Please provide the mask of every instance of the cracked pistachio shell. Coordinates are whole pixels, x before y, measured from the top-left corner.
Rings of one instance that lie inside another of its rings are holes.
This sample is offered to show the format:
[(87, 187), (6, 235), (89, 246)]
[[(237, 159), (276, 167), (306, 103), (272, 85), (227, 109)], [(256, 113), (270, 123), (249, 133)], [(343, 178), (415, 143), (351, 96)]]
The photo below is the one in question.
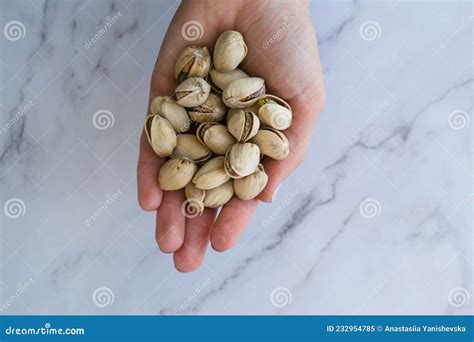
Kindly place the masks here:
[(189, 130), (190, 126), (190, 120), (185, 108), (177, 104), (173, 98), (169, 96), (157, 96), (152, 100), (151, 107), (151, 111), (153, 114), (157, 114), (165, 118), (170, 122), (176, 132), (185, 132)]
[(216, 42), (214, 51), (213, 60), (215, 69), (219, 71), (231, 71), (238, 67), (239, 64), (243, 61), (247, 54), (248, 50), (243, 38), (242, 34), (236, 31), (229, 30), (222, 33), (218, 38)]
[(208, 146), (210, 150), (214, 153), (218, 155), (225, 155), (226, 151), (236, 142), (235, 138), (230, 134), (226, 126), (218, 123), (203, 123), (197, 128), (196, 135), (200, 142)]
[(220, 185), (229, 180), (230, 177), (227, 174), (224, 169), (224, 163), (225, 161), (223, 156), (219, 156), (221, 157), (216, 157), (210, 160), (199, 169), (196, 173), (192, 180), (193, 184), (200, 189), (206, 190), (214, 188)]
[(219, 186), (209, 190), (206, 190), (204, 201), (205, 207), (212, 208), (217, 208), (223, 205), (229, 201), (233, 196), (234, 192), (233, 185), (233, 180), (229, 180)]
[(213, 89), (222, 94), (222, 90), (232, 81), (238, 79), (245, 78), (249, 77), (247, 73), (238, 68), (234, 70), (227, 72), (220, 72), (213, 68), (209, 73), (211, 81), (211, 85)]
[(265, 94), (265, 86), (263, 78), (253, 77), (244, 78), (235, 80), (229, 83), (223, 92), (222, 97), (223, 101), (228, 107), (233, 108), (244, 108), (252, 105), (258, 101), (259, 97)]
[(221, 99), (221, 97), (213, 93), (210, 93), (206, 101), (202, 104), (198, 106), (194, 107), (188, 109), (188, 113), (191, 119), (199, 123), (210, 122), (217, 122), (222, 120), (226, 112), (225, 106)]
[(152, 148), (157, 155), (161, 157), (165, 157), (171, 155), (173, 151), (177, 144), (177, 139), (176, 134), (172, 126), (168, 120), (158, 115), (150, 115), (146, 117), (144, 129), (149, 143)]
[(278, 160), (283, 160), (288, 156), (289, 152), (289, 142), (285, 135), (281, 132), (277, 130), (267, 127), (269, 128), (263, 128), (259, 130), (255, 137), (251, 138), (251, 142), (259, 146), (261, 153), (273, 159)]
[(194, 107), (202, 105), (207, 99), (209, 95), (210, 91), (210, 85), (203, 79), (199, 77), (192, 77), (185, 80), (178, 85), (175, 90), (176, 103), (184, 107)]
[(181, 53), (178, 57), (175, 66), (175, 76), (178, 81), (183, 81), (190, 77), (199, 77), (204, 78), (208, 75), (211, 63), (211, 58), (207, 47), (191, 46), (187, 46)]
[(163, 190), (170, 190), (168, 191), (177, 190), (183, 188), (190, 182), (194, 175), (197, 169), (196, 164), (192, 160), (184, 158), (179, 158), (175, 159), (171, 159), (164, 163), (161, 167), (159, 172), (158, 181), (159, 187)]
[(248, 112), (258, 113), (258, 103), (256, 102), (251, 106), (243, 108), (231, 108), (227, 111), (226, 120), (227, 125), (233, 115), (237, 113), (241, 110), (246, 111), (244, 112), (250, 111)]
[(205, 190), (197, 189), (191, 181), (185, 188), (186, 201), (183, 203), (182, 210), (186, 218), (193, 218), (201, 215), (204, 209), (204, 205), (203, 201), (205, 196)]
[(250, 111), (239, 110), (228, 119), (228, 129), (231, 134), (240, 142), (245, 142), (257, 134), (258, 130), (260, 126), (260, 121), (258, 117), (254, 113)]
[(248, 176), (234, 180), (234, 189), (235, 193), (239, 199), (244, 200), (249, 200), (255, 197), (262, 192), (266, 185), (268, 180), (268, 175), (266, 174), (262, 164), (259, 165), (256, 171)]
[(177, 144), (171, 156), (174, 158), (184, 157), (193, 160), (198, 163), (204, 162), (210, 158), (212, 154), (208, 147), (204, 145), (199, 141), (195, 135), (191, 134), (182, 134), (177, 136)]
[(275, 96), (271, 95), (263, 95), (257, 102), (259, 107), (258, 111), (258, 115), (263, 125), (264, 125), (280, 130), (284, 130), (290, 127), (292, 120), (292, 111), (290, 106), (283, 100)]
[(232, 178), (241, 178), (249, 175), (254, 172), (257, 168), (260, 162), (260, 151), (259, 147), (255, 144), (251, 143), (237, 143), (230, 148), (227, 152), (225, 158), (224, 168), (228, 175)]

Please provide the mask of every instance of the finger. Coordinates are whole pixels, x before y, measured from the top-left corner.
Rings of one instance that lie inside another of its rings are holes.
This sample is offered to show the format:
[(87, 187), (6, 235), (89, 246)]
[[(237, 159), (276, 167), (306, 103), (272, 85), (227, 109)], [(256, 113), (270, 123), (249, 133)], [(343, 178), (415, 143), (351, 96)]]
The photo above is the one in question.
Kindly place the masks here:
[(175, 252), (173, 257), (176, 269), (181, 272), (189, 272), (198, 268), (202, 263), (209, 241), (209, 232), (215, 218), (216, 210), (212, 209), (206, 208), (201, 216), (186, 219), (186, 231), (184, 237), (184, 242), (181, 248)]
[(324, 105), (324, 95), (319, 88), (311, 88), (289, 101), (292, 107), (294, 117), (291, 127), (283, 132), (289, 141), (290, 152), (287, 158), (281, 161), (266, 158), (263, 163), (264, 168), (269, 177), (266, 187), (257, 198), (265, 202), (271, 202), (275, 190), (281, 183), (285, 179), (289, 176), (291, 172), (301, 164), (311, 140), (312, 134), (315, 124)]
[(146, 211), (153, 211), (157, 209), (162, 201), (163, 191), (158, 186), (158, 181), (157, 183), (159, 168), (164, 162), (164, 160), (156, 155), (150, 146), (145, 135), (142, 131), (140, 142), (140, 149), (137, 167), (137, 180), (138, 200), (142, 209)]
[(254, 199), (246, 201), (243, 201), (237, 198), (232, 198), (222, 209), (215, 222), (211, 231), (211, 246), (217, 251), (224, 251), (232, 247), (237, 242), (245, 228), (247, 227), (258, 204), (258, 200)]
[(182, 212), (181, 208), (185, 198), (183, 190), (179, 190), (175, 191), (166, 191), (163, 196), (163, 200), (157, 212), (156, 227), (156, 240), (158, 245), (163, 252), (168, 253), (177, 251), (183, 244), (185, 232), (185, 218)]

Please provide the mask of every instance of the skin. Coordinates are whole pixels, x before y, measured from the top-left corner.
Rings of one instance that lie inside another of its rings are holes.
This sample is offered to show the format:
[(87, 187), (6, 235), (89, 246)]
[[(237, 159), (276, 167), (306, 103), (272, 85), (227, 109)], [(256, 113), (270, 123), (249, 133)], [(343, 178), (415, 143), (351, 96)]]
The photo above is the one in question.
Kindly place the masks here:
[[(142, 133), (137, 172), (139, 204), (145, 211), (157, 211), (156, 230), (156, 240), (159, 247), (164, 253), (172, 253), (176, 269), (182, 272), (191, 272), (201, 266), (209, 241), (215, 251), (225, 251), (234, 245), (251, 219), (259, 201), (270, 202), (277, 186), (303, 161), (317, 118), (325, 103), (325, 95), (316, 37), (309, 14), (307, 1), (238, 0), (230, 1), (202, 0), (198, 1), (182, 1), (169, 27), (165, 37), (153, 71), (150, 90), (150, 101), (155, 95), (172, 95), (177, 84), (174, 76), (174, 67), (177, 56), (189, 44), (212, 47), (221, 32), (233, 29), (242, 33), (248, 48), (248, 54), (241, 67), (251, 75), (264, 78), (267, 86), (267, 92), (282, 97), (291, 105), (293, 112), (293, 124), (285, 133), (290, 142), (290, 153), (287, 159), (280, 161), (266, 159), (263, 165), (270, 178), (267, 185), (257, 199), (244, 201), (234, 198), (225, 205), (216, 218), (216, 210), (206, 208), (202, 216), (192, 219), (184, 218), (180, 208), (185, 198), (184, 191), (163, 191), (158, 187), (157, 180), (159, 169), (165, 160), (156, 156)], [(186, 41), (181, 34), (182, 25), (191, 20), (198, 21), (204, 28), (202, 38), (192, 42)]]

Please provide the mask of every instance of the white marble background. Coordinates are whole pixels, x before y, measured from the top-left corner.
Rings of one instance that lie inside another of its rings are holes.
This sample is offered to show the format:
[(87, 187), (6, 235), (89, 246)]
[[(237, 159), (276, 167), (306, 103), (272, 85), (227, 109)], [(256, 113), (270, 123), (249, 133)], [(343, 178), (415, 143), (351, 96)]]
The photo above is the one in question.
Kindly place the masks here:
[[(0, 124), (1, 253), (0, 314), (451, 314), (471, 314), (474, 297), (472, 275), (473, 133), (473, 2), (452, 1), (354, 2), (311, 1), (312, 18), (318, 34), (328, 96), (327, 106), (322, 114), (305, 163), (283, 185), (274, 203), (261, 206), (237, 247), (223, 254), (209, 250), (203, 266), (197, 271), (186, 275), (174, 270), (171, 256), (160, 253), (154, 241), (154, 214), (142, 212), (136, 202), (135, 172), (138, 140), (147, 99), (150, 74), (164, 34), (178, 3), (170, 0), (77, 1), (3, 0), (0, 4), (0, 29), (1, 110)], [(111, 111), (114, 123), (102, 131), (93, 126), (93, 115), (100, 110)], [(88, 49), (85, 45), (118, 11), (122, 16)], [(86, 220), (99, 211), (98, 219), (87, 226)], [(111, 205), (100, 211), (108, 199)]]

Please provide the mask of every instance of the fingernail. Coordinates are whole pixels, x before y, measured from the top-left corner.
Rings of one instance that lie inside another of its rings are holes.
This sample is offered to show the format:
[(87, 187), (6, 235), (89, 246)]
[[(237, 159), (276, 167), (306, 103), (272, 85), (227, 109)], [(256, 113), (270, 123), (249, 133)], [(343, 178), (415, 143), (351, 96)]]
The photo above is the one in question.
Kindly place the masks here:
[(276, 198), (278, 194), (282, 184), (281, 182), (275, 189), (272, 196), (271, 201), (273, 202)]

